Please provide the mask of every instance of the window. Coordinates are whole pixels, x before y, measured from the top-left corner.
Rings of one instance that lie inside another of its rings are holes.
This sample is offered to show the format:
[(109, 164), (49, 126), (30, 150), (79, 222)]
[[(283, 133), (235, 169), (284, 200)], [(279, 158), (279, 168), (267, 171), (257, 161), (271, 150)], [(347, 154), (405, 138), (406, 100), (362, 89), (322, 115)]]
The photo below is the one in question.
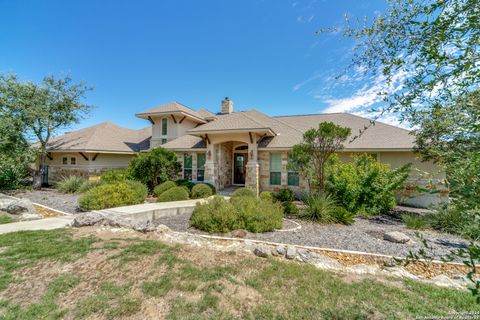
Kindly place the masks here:
[(162, 140), (161, 138), (161, 143), (163, 146), (163, 144), (167, 143), (167, 139), (163, 138)]
[(281, 154), (270, 154), (270, 185), (280, 185), (281, 183)]
[(204, 176), (205, 168), (204, 170), (205, 164), (205, 153), (198, 153), (197, 156), (197, 180), (200, 181), (204, 181)]
[(191, 181), (192, 179), (192, 155), (188, 154), (184, 154), (184, 179)]
[[(69, 157), (66, 156), (62, 157), (62, 165), (76, 165), (76, 157)], [(69, 160), (70, 158), (70, 163), (69, 164)]]
[(162, 118), (161, 125), (162, 135), (167, 135), (167, 129), (168, 119), (166, 118)]
[(299, 186), (299, 175), (297, 171), (294, 171), (289, 169), (288, 171), (287, 178), (289, 187), (290, 186)]

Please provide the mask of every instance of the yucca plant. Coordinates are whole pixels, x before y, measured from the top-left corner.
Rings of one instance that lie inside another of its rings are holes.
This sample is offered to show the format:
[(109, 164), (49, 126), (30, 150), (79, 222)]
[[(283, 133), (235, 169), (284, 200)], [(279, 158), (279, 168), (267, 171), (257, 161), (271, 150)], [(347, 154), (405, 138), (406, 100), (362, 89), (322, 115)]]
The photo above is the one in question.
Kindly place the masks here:
[(303, 196), (303, 201), (306, 206), (301, 215), (305, 219), (306, 219), (318, 222), (329, 223), (335, 223), (333, 216), (337, 207), (335, 200), (330, 195), (323, 193), (308, 193)]
[(73, 176), (68, 176), (57, 182), (56, 186), (58, 191), (62, 192), (63, 193), (74, 193), (78, 191), (84, 183), (86, 179), (82, 177), (71, 175)]

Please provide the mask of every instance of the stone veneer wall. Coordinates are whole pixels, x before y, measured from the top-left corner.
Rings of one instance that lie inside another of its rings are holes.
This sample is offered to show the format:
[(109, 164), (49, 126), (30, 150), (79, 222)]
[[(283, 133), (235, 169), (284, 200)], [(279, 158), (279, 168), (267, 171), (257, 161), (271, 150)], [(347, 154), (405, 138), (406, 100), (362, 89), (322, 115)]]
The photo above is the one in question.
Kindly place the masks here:
[(226, 142), (217, 146), (217, 163), (219, 168), (218, 171), (218, 177), (217, 175), (219, 189), (222, 189), (232, 184), (232, 162), (233, 142)]
[[(271, 152), (267, 151), (258, 151), (258, 160), (260, 167), (260, 177), (259, 181), (260, 187), (260, 191), (269, 191), (276, 192), (283, 188), (289, 188), (298, 193), (303, 192), (308, 190), (308, 185), (305, 180), (300, 178), (299, 186), (288, 186), (288, 171), (287, 167), (288, 159), (288, 152), (286, 151)], [(282, 153), (281, 181), (281, 185), (270, 185), (270, 153)]]

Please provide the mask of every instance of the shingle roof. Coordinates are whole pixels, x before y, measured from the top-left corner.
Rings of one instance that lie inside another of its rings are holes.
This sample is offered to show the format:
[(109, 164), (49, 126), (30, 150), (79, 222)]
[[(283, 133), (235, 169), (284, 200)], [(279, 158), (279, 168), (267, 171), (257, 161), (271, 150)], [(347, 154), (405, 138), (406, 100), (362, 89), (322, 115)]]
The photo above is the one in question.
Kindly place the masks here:
[(149, 116), (162, 114), (181, 113), (197, 119), (202, 122), (206, 121), (204, 117), (196, 111), (191, 109), (183, 104), (176, 102), (171, 102), (164, 105), (155, 107), (142, 112), (136, 114), (137, 117), (145, 118)]
[[(243, 130), (270, 129), (275, 136), (265, 137), (259, 142), (259, 148), (267, 148), (274, 149), (289, 148), (302, 141), (303, 133), (312, 128), (317, 128), (320, 122), (332, 122), (342, 126), (351, 128), (352, 132), (345, 145), (345, 150), (406, 149), (411, 150), (414, 145), (414, 138), (408, 130), (379, 122), (371, 124), (369, 119), (346, 113), (301, 115), (287, 116), (277, 116), (271, 117), (256, 110), (251, 110), (229, 114), (219, 115), (218, 119), (190, 130), (188, 132), (194, 135), (206, 132)], [(200, 142), (200, 138), (194, 139), (193, 135), (189, 135), (173, 140), (164, 146), (173, 149), (178, 148), (187, 149)], [(351, 141), (354, 136), (358, 135), (361, 129), (370, 126), (361, 136)]]
[(190, 135), (187, 134), (170, 141), (162, 145), (161, 147), (169, 149), (191, 149), (206, 148), (206, 144), (204, 140), (201, 138), (196, 136)]
[(62, 150), (92, 151), (103, 152), (126, 153), (133, 153), (148, 149), (150, 145), (151, 131), (151, 126), (140, 130), (136, 130), (124, 128), (110, 122), (104, 122), (93, 126), (67, 133), (61, 136), (52, 139), (48, 146), (49, 151)]
[(205, 119), (216, 119), (217, 117), (216, 115), (205, 109), (199, 109), (201, 110), (197, 110), (197, 113)]
[[(344, 127), (348, 127), (352, 129), (351, 135), (347, 140), (345, 147), (347, 149), (412, 149), (414, 145), (414, 136), (410, 134), (409, 130), (397, 127), (377, 121), (364, 131), (362, 135), (350, 142), (354, 136), (358, 136), (359, 132), (370, 125), (370, 120), (356, 115), (345, 113), (334, 113), (332, 114), (316, 114), (306, 115), (284, 116), (278, 116), (273, 118), (295, 127), (300, 131), (304, 132), (311, 128), (317, 128), (320, 122), (331, 122)], [(269, 143), (265, 146), (270, 148), (277, 145), (288, 146), (290, 143), (283, 143), (275, 142), (276, 137)]]
[(272, 118), (262, 113), (255, 110), (250, 110), (248, 111), (235, 112), (230, 114), (219, 114), (216, 120), (192, 129), (188, 130), (188, 132), (194, 134), (206, 132), (219, 131), (223, 131), (227, 130), (231, 131), (238, 130), (269, 130), (273, 129), (270, 125)]

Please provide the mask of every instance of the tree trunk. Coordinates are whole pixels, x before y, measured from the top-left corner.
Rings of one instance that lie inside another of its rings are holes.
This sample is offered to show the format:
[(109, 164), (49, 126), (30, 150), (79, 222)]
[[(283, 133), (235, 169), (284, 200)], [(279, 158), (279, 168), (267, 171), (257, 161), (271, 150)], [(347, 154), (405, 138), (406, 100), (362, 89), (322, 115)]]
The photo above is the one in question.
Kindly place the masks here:
[(32, 186), (34, 190), (39, 190), (42, 188), (43, 180), (43, 176), (45, 169), (46, 155), (46, 151), (42, 151), (39, 156), (39, 158), (38, 169), (34, 171), (33, 176), (33, 182)]

